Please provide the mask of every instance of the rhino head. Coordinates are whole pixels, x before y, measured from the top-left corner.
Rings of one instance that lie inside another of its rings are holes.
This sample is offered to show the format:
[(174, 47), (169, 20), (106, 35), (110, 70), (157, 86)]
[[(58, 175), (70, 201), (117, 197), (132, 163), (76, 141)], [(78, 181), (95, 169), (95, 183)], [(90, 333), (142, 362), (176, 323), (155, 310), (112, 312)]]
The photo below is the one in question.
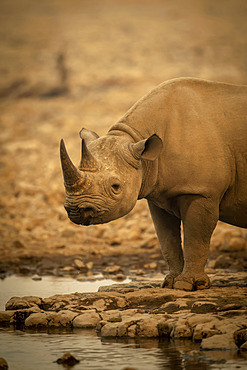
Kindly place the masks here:
[(80, 136), (82, 140), (82, 147), (81, 160), (77, 169), (69, 157), (63, 140), (61, 140), (60, 149), (60, 154), (66, 192), (65, 208), (68, 214), (69, 219), (76, 224), (87, 225), (105, 223), (123, 216), (130, 212), (137, 200), (142, 183), (143, 171), (142, 160), (154, 161), (159, 155), (162, 145), (161, 139), (155, 134), (148, 138), (135, 143), (128, 135), (108, 135), (100, 137), (95, 133), (85, 129), (80, 130)]

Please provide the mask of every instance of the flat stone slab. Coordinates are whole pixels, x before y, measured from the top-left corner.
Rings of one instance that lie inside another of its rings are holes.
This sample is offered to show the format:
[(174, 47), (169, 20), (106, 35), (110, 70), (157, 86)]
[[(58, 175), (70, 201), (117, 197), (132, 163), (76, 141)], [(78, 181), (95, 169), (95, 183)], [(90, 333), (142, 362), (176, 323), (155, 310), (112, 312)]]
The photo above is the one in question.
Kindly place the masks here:
[[(49, 328), (53, 327), (84, 328), (95, 328), (101, 337), (166, 337), (176, 339), (190, 339), (196, 341), (201, 341), (202, 348), (207, 349), (219, 348), (224, 349), (231, 349), (246, 348), (247, 334), (240, 337), (246, 339), (239, 341), (235, 333), (239, 330), (245, 330), (247, 326), (247, 288), (244, 283), (246, 274), (240, 275), (235, 286), (231, 286), (231, 281), (227, 281), (229, 286), (214, 286), (207, 290), (190, 292), (160, 288), (162, 281), (145, 281), (101, 287), (98, 292), (90, 293), (77, 293), (61, 295), (55, 295), (48, 298), (43, 298), (30, 296), (22, 297), (12, 297), (6, 304), (6, 311), (0, 312), (0, 325), (20, 325), (27, 328)], [(215, 276), (219, 281), (221, 276)]]

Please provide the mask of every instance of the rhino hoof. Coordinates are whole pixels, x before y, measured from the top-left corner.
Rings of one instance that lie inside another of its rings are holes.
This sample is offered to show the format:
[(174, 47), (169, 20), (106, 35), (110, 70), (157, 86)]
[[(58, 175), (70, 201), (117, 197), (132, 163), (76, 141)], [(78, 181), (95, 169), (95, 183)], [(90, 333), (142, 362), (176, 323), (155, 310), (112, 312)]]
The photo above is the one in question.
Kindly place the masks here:
[(179, 280), (175, 282), (173, 286), (174, 289), (184, 290), (186, 291), (190, 291), (194, 290), (194, 288), (193, 284), (187, 281), (181, 280)]
[(174, 280), (174, 276), (173, 276), (169, 274), (169, 275), (166, 276), (162, 285), (162, 288), (166, 288), (171, 289), (173, 288)]
[(203, 274), (203, 276), (196, 278), (194, 278), (186, 276), (182, 276), (182, 275), (175, 279), (175, 281), (173, 287), (174, 289), (178, 289), (182, 290), (189, 291), (201, 290), (210, 288), (210, 281), (207, 275), (205, 274)]
[(210, 285), (210, 281), (208, 280), (197, 280), (195, 283), (195, 289), (198, 290), (209, 289), (211, 284)]

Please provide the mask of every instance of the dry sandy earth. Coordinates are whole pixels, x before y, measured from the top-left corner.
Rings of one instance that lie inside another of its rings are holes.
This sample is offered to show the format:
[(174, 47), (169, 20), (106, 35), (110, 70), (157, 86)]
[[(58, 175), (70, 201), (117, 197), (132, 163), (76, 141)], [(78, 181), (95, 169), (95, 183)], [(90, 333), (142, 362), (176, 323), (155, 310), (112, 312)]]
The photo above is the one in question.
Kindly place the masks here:
[[(106, 267), (119, 275), (128, 273), (141, 274), (152, 271), (163, 272), (167, 268), (161, 256), (145, 201), (140, 201), (135, 209), (124, 218), (105, 225), (85, 227), (80, 227), (70, 223), (63, 208), (64, 192), (58, 149), (60, 138), (64, 138), (71, 156), (75, 162), (79, 162), (80, 144), (78, 133), (83, 126), (103, 134), (115, 123), (136, 100), (162, 81), (179, 76), (189, 76), (242, 84), (247, 82), (247, 21), (247, 2), (243, 0), (187, 0), (155, 0), (151, 1), (141, 0), (45, 0), (40, 2), (31, 0), (2, 0), (0, 6), (0, 75), (1, 145), (0, 168), (1, 174), (0, 225), (1, 229), (0, 252), (1, 261), (0, 272), (2, 277), (11, 272), (53, 274), (89, 275)], [(220, 224), (213, 237), (209, 268), (220, 267), (243, 270), (246, 266), (247, 233), (243, 230)], [(115, 268), (116, 262), (121, 268)]]

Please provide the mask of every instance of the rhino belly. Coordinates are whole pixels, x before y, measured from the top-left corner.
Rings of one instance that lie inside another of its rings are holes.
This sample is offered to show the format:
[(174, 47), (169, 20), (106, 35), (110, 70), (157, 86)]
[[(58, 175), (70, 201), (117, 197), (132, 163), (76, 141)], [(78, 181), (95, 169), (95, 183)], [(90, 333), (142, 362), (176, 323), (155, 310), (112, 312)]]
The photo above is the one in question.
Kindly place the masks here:
[(220, 208), (219, 219), (224, 222), (240, 227), (247, 228), (247, 192), (236, 192), (236, 188), (235, 191), (233, 190), (224, 197), (220, 205)]

